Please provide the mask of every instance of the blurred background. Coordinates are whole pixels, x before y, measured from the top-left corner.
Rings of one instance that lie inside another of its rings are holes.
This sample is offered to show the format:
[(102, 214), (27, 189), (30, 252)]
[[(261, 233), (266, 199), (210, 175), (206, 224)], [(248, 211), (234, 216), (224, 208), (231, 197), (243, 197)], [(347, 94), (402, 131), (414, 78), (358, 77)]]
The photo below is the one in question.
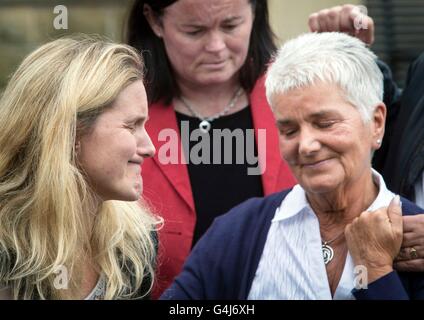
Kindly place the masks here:
[[(104, 35), (116, 41), (123, 41), (123, 27), (131, 0), (0, 0), (0, 90), (5, 86), (8, 78), (23, 58), (39, 45), (63, 35), (81, 32), (86, 33)], [(301, 33), (308, 31), (307, 22), (308, 16), (315, 11), (337, 5), (348, 3), (365, 5), (368, 9), (368, 13), (374, 18), (376, 25), (376, 41), (372, 48), (379, 56), (383, 60), (391, 66), (396, 81), (403, 86), (408, 65), (424, 50), (424, 0), (348, 0), (344, 1), (336, 0), (269, 0), (270, 14), (272, 25), (280, 43)], [(68, 30), (55, 30), (53, 23), (58, 14), (54, 12), (54, 8), (59, 5), (64, 5), (68, 11)]]

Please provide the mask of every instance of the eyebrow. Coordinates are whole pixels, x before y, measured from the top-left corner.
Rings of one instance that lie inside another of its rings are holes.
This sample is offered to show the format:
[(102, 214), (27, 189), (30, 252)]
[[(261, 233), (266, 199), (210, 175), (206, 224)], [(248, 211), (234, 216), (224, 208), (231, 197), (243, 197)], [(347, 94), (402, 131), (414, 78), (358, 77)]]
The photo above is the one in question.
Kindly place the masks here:
[(233, 17), (229, 17), (223, 20), (223, 22), (227, 23), (229, 22), (233, 22), (238, 20), (242, 20), (244, 18), (241, 16), (231, 16)]
[[(336, 116), (338, 115), (337, 111), (331, 110), (323, 110), (311, 114), (306, 117), (309, 119), (317, 119), (324, 118), (330, 116)], [(287, 119), (282, 119), (276, 120), (276, 123), (277, 125), (282, 127), (287, 126), (294, 123), (296, 121), (294, 120), (289, 118)]]
[[(231, 17), (226, 18), (221, 22), (226, 23), (233, 23), (239, 20), (241, 20), (244, 18), (240, 16), (233, 16)], [(201, 24), (199, 24), (196, 22), (187, 22), (189, 23), (184, 23), (183, 22), (182, 27), (201, 28), (205, 26)]]
[(146, 116), (138, 116), (130, 117), (127, 119), (125, 120), (128, 122), (133, 122), (135, 123), (140, 122), (147, 121), (149, 120), (149, 116), (148, 115)]

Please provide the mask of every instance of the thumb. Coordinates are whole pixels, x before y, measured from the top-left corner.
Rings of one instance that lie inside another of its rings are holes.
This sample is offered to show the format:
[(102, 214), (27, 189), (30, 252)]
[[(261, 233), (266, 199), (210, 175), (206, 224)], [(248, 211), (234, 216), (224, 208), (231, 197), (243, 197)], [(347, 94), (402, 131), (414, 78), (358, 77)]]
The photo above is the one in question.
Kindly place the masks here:
[(387, 211), (388, 216), (391, 221), (393, 230), (398, 232), (403, 233), (403, 228), (402, 211), (399, 194), (398, 196), (397, 194), (392, 200), (389, 205)]

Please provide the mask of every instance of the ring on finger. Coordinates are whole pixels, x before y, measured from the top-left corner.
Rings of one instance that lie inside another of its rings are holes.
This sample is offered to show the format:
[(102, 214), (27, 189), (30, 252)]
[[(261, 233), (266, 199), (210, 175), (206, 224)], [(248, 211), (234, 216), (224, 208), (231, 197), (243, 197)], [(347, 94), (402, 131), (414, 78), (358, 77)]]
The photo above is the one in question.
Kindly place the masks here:
[(409, 251), (410, 258), (412, 259), (416, 259), (418, 258), (418, 254), (417, 250), (413, 247), (411, 247)]

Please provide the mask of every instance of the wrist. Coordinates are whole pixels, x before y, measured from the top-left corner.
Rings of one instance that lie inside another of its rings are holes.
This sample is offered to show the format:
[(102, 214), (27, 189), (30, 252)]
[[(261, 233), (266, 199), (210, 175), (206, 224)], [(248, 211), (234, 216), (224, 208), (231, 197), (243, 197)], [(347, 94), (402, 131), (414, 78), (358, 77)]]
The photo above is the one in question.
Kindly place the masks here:
[(368, 274), (368, 283), (371, 283), (388, 274), (394, 271), (392, 265), (387, 265), (385, 266), (374, 267), (366, 266)]

